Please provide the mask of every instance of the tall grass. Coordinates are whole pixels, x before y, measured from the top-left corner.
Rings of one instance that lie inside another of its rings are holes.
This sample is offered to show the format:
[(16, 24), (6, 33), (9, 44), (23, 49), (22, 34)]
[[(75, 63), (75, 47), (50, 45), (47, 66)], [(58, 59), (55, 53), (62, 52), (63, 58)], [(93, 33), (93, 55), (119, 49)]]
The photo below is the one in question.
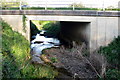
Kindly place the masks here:
[(20, 34), (17, 32), (13, 31), (7, 23), (3, 21), (0, 21), (0, 24), (2, 24), (3, 31), (2, 38), (2, 54), (3, 62), (2, 66), (3, 78), (53, 78), (58, 74), (57, 71), (55, 71), (52, 67), (48, 66), (44, 66), (40, 65), (31, 64), (30, 59), (30, 53), (29, 55), (30, 50), (29, 46), (30, 46), (29, 42)]

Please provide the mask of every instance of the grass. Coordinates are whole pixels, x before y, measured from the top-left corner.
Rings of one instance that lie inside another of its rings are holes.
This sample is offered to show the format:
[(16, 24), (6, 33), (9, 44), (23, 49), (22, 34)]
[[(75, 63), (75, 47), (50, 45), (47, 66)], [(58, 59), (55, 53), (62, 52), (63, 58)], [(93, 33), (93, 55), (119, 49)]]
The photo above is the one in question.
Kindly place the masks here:
[(3, 58), (2, 66), (3, 78), (51, 78), (51, 79), (55, 77), (56, 75), (57, 77), (58, 72), (53, 68), (49, 66), (44, 66), (35, 64), (31, 64), (30, 59), (30, 53), (29, 55), (30, 50), (29, 46), (30, 46), (29, 42), (20, 34), (17, 32), (13, 31), (7, 23), (3, 21), (0, 21), (0, 25), (1, 24), (3, 29), (1, 30), (3, 31), (2, 36), (2, 60)]

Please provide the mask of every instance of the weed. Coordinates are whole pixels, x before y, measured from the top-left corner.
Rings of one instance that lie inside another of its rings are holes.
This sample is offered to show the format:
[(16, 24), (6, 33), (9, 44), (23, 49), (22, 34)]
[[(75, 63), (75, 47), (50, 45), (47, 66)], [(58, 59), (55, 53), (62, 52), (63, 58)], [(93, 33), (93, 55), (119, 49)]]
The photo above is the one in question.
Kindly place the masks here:
[(59, 62), (58, 61), (56, 57), (52, 57), (50, 59), (52, 62), (53, 63)]

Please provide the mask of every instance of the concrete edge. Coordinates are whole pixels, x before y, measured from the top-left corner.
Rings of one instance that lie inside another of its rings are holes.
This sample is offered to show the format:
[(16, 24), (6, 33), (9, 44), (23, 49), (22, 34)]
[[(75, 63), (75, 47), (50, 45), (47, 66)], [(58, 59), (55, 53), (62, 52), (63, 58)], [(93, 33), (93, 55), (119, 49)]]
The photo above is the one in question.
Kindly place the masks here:
[(70, 10), (0, 10), (1, 13), (2, 11), (2, 15), (55, 15), (70, 16), (97, 16), (106, 17), (104, 16), (109, 17), (120, 17), (120, 11), (95, 11), (81, 10), (74, 10), (76, 11)]

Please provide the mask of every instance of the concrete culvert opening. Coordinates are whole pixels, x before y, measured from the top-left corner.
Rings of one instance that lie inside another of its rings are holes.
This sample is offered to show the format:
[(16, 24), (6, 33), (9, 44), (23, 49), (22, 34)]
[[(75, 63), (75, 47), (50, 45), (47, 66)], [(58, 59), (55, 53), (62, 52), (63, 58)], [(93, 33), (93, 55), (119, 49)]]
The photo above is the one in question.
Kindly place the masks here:
[(67, 46), (70, 45), (68, 46), (73, 46), (73, 42), (76, 42), (76, 44), (81, 45), (84, 41), (85, 45), (86, 43), (88, 47), (89, 46), (90, 36), (90, 23), (88, 22), (75, 22), (61, 21), (60, 24), (61, 29), (60, 33), (60, 37), (61, 41), (65, 44), (67, 44)]
[(73, 46), (73, 42), (74, 42), (78, 45), (80, 45), (84, 42), (89, 48), (90, 34), (90, 22), (79, 22), (63, 21), (41, 21), (35, 20), (39, 23), (35, 24), (34, 22), (36, 21), (30, 21), (30, 31), (31, 29), (30, 34), (31, 32), (30, 37), (31, 42), (34, 38), (35, 40), (35, 37), (38, 33), (39, 35), (41, 31), (45, 31), (47, 32), (43, 32), (45, 33), (40, 35), (45, 36), (49, 38), (55, 38), (59, 39), (62, 45), (65, 45), (65, 47), (71, 47)]
[(40, 36), (45, 36), (47, 38), (58, 38), (58, 34), (60, 31), (60, 23), (57, 21), (43, 21), (35, 20), (31, 20), (30, 22), (30, 26), (31, 40), (35, 39), (34, 38), (34, 36), (36, 36), (38, 34), (42, 35)]

